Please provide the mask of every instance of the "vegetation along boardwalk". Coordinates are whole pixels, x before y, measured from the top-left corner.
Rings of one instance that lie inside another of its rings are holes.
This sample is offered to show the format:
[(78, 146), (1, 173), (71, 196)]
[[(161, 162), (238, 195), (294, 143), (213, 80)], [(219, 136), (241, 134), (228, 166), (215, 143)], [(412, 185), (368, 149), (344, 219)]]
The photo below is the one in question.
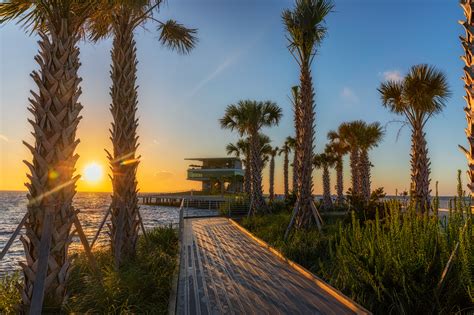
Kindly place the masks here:
[(306, 277), (241, 230), (226, 218), (195, 218), (184, 220), (177, 307), (177, 314), (286, 314), (339, 314), (368, 313), (366, 311), (335, 290), (324, 284), (320, 284)]

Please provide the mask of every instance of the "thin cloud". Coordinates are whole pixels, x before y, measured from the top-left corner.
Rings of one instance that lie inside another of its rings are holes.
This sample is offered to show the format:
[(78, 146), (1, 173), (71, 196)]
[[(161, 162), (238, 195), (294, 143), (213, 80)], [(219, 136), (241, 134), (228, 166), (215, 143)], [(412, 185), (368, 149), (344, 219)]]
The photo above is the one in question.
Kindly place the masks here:
[(239, 60), (241, 56), (250, 50), (260, 39), (263, 36), (264, 32), (262, 31), (257, 34), (257, 36), (246, 45), (239, 50), (232, 54), (226, 57), (223, 62), (216, 67), (214, 71), (209, 74), (194, 87), (191, 91), (190, 96), (193, 96), (211, 81), (217, 77), (228, 68)]
[(382, 73), (384, 80), (388, 81), (401, 81), (403, 78), (401, 72), (397, 70), (390, 70)]
[(9, 141), (8, 137), (2, 134), (0, 134), (0, 140), (2, 140), (6, 142), (10, 142)]
[(359, 99), (358, 97), (352, 89), (348, 87), (344, 87), (341, 92), (341, 97), (345, 102), (350, 103), (358, 103)]

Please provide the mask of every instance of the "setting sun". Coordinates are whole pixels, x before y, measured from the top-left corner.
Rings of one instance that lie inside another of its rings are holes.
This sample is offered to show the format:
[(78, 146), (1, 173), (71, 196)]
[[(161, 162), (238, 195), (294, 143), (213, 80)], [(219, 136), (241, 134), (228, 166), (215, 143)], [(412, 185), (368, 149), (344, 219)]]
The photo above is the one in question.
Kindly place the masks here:
[(95, 183), (99, 182), (102, 178), (103, 174), (103, 170), (102, 166), (97, 163), (93, 162), (86, 165), (83, 170), (83, 179), (86, 181), (90, 183)]

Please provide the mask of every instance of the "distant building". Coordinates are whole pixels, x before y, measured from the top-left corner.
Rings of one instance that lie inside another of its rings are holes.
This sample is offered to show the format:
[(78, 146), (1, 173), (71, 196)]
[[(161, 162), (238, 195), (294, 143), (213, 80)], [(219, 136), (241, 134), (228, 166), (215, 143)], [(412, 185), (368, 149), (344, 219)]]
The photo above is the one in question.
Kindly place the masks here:
[(185, 160), (200, 162), (202, 164), (190, 164), (187, 173), (187, 179), (189, 180), (202, 182), (202, 191), (212, 194), (225, 193), (238, 193), (243, 191), (243, 182), (244, 172), (242, 168), (242, 163), (239, 158), (231, 157), (225, 157), (223, 158), (186, 158)]

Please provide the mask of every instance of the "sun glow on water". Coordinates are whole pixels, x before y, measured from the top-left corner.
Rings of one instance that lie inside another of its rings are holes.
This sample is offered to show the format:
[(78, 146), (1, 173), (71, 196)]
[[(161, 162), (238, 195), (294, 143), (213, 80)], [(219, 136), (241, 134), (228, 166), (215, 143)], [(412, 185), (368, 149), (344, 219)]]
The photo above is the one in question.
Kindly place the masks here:
[(93, 162), (88, 164), (84, 167), (82, 174), (84, 180), (90, 183), (96, 183), (98, 182), (102, 179), (103, 175), (103, 167), (97, 163)]

